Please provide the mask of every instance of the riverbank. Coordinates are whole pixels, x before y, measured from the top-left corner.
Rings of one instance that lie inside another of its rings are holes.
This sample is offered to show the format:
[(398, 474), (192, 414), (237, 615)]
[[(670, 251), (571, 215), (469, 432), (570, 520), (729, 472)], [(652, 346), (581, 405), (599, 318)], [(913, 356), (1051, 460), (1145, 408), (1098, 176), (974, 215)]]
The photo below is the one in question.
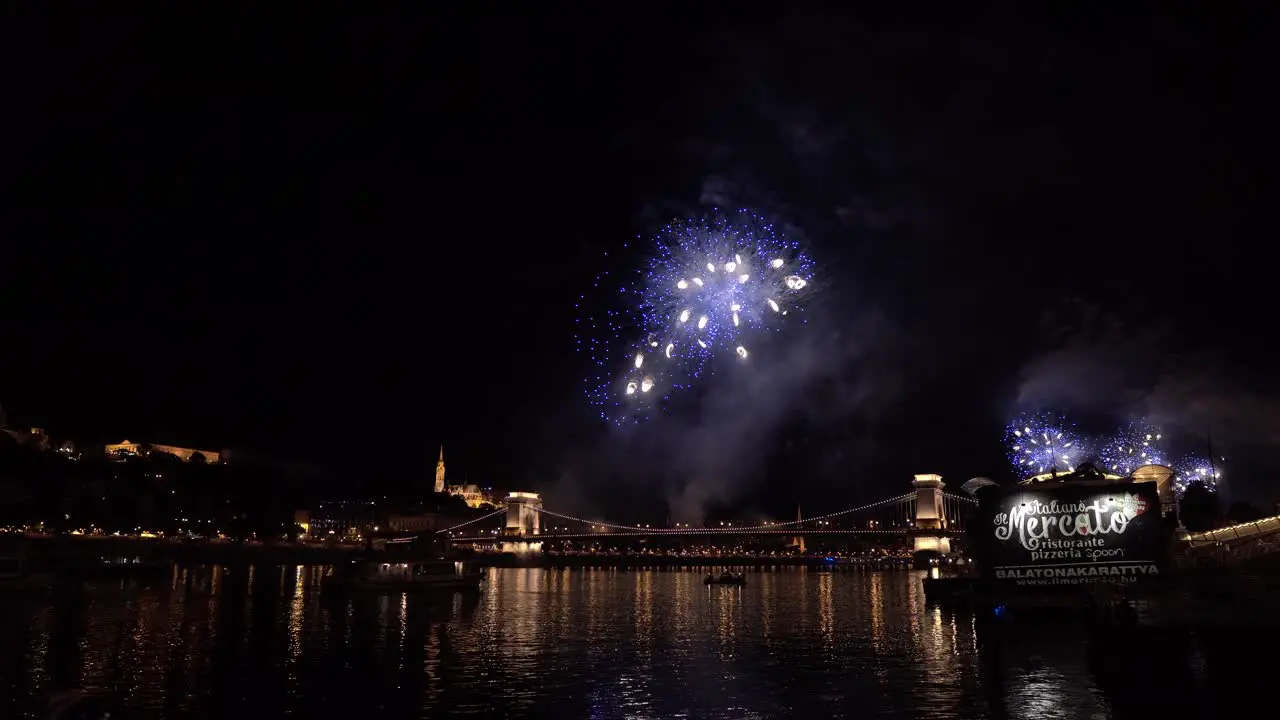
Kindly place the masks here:
[(142, 563), (171, 562), (184, 565), (213, 564), (322, 565), (343, 561), (362, 549), (358, 546), (216, 542), (176, 542), (165, 540), (102, 536), (13, 536), (0, 538), (0, 555), (22, 558), (28, 572), (55, 572), (80, 570), (99, 566), (104, 558), (136, 558)]
[[(104, 536), (0, 536), (0, 555), (22, 557), (31, 571), (62, 571), (99, 565), (103, 558), (123, 557), (148, 562), (169, 561), (183, 565), (210, 564), (321, 565), (344, 561), (365, 550), (359, 545), (288, 543), (249, 543), (192, 541), (176, 542), (167, 540)], [(732, 568), (751, 570), (786, 567), (804, 567), (833, 572), (912, 569), (912, 559), (908, 557), (831, 558), (825, 556), (771, 555), (713, 556), (691, 555), (532, 553), (472, 553), (464, 550), (458, 553), (483, 567), (508, 568), (625, 568), (629, 569)], [(430, 557), (433, 551), (406, 549), (401, 556), (409, 560)], [(952, 561), (944, 560), (944, 568)]]

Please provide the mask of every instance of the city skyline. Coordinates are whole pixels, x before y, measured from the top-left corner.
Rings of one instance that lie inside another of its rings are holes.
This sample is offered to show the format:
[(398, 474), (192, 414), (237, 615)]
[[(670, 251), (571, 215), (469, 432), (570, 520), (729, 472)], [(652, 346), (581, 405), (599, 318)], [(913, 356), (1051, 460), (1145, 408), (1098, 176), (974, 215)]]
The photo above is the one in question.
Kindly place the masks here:
[[(310, 47), (279, 63), (247, 44), (214, 65), (202, 45), (122, 32), (143, 60), (82, 65), (58, 64), (20, 120), (31, 141), (13, 165), (23, 180), (7, 294), (22, 311), (7, 330), (0, 399), (15, 422), (114, 442), (152, 438), (186, 447), (248, 447), (401, 484), (429, 482), (438, 445), (455, 452), (457, 472), (480, 484), (563, 489), (596, 504), (750, 502), (782, 515), (800, 495), (846, 492), (874, 497), (915, 472), (1010, 478), (1000, 430), (1017, 411), (1055, 406), (1098, 431), (1146, 416), (1192, 437), (1211, 431), (1234, 467), (1225, 491), (1267, 503), (1274, 473), (1276, 387), (1263, 360), (1228, 323), (1264, 301), (1259, 264), (1240, 262), (1264, 233), (1251, 184), (1267, 114), (1227, 112), (1250, 102), (1247, 44), (1223, 41), (1240, 28), (1225, 20), (1158, 23), (1136, 13), (1126, 18), (1155, 38), (1138, 50), (1108, 25), (1050, 32), (1033, 17), (1010, 15), (921, 29), (904, 18), (783, 12), (770, 32), (753, 16), (719, 24), (710, 12), (694, 11), (659, 58), (646, 51), (653, 28), (643, 19), (607, 44), (586, 29), (565, 47), (574, 72), (550, 72), (565, 59), (524, 26), (462, 20), (429, 51), (440, 87), (423, 91), (411, 66), (375, 59), (377, 83), (343, 81), (346, 53)], [(623, 436), (597, 425), (579, 390), (588, 364), (574, 349), (575, 309), (601, 272), (639, 267), (659, 227), (719, 207), (750, 208), (802, 240), (821, 276), (805, 357), (829, 357), (767, 409), (769, 428), (730, 431), (704, 404), (655, 437)], [(587, 29), (596, 18), (528, 9), (529, 20)], [(176, 87), (154, 71), (160, 56), (187, 79)], [(393, 30), (378, 46), (416, 48), (418, 42)], [(1188, 36), (1222, 51), (1186, 59)], [(98, 103), (82, 121), (66, 111), (86, 96)], [(946, 82), (920, 79), (915, 62), (939, 68)], [(1191, 90), (1169, 87), (1171, 73), (1186, 73)], [(79, 45), (86, 54), (105, 42), (91, 33)], [(720, 483), (685, 488), (685, 478), (705, 476)], [(669, 438), (723, 452), (693, 453)]]
[(1239, 714), (1274, 672), (1252, 657), (1280, 636), (1280, 379), (1264, 340), (1274, 322), (1267, 181), (1278, 115), (1270, 96), (1272, 32), (1263, 8), (1218, 3), (865, 6), (849, 3), (609, 4), (435, 3), (312, 8), (25, 4), (10, 17), (5, 210), (0, 269), (0, 633), (0, 717), (930, 718), (1182, 718)]

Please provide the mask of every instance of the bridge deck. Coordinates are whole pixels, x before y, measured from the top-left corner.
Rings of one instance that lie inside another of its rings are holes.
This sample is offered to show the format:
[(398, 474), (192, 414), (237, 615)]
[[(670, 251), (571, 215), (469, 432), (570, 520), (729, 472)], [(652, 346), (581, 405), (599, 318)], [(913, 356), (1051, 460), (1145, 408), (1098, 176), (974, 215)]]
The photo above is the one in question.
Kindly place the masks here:
[(963, 537), (966, 532), (958, 530), (935, 530), (919, 531), (906, 529), (894, 530), (786, 529), (744, 528), (731, 530), (711, 529), (658, 529), (647, 531), (609, 531), (542, 533), (537, 535), (515, 536), (505, 536), (498, 534), (453, 537), (450, 542), (503, 541), (535, 541), (612, 538), (617, 537), (627, 538), (634, 537), (648, 538), (669, 537), (698, 537), (729, 536), (733, 537), (757, 535), (788, 537), (826, 535), (875, 536), (895, 536), (909, 537), (919, 534), (931, 536)]

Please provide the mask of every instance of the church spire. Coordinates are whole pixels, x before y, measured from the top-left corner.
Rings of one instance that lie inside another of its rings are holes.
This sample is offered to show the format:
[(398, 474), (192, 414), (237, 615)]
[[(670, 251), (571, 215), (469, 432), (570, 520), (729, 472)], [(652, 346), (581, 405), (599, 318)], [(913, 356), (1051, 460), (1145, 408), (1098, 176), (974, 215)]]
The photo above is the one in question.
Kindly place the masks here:
[[(795, 546), (799, 553), (804, 554), (806, 551), (805, 543), (803, 535), (798, 535), (793, 538), (793, 545)], [(796, 524), (797, 530), (803, 530), (802, 523), (801, 507), (799, 503), (797, 505)]]
[(435, 471), (434, 492), (441, 493), (445, 492), (445, 467), (443, 453), (443, 446), (440, 447), (438, 460)]

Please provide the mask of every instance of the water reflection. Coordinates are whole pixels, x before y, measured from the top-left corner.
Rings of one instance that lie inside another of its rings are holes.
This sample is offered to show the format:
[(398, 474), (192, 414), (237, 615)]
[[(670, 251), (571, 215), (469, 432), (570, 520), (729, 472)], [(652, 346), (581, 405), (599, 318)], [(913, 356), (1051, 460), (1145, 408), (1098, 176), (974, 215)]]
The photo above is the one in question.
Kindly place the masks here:
[(824, 649), (830, 651), (834, 648), (834, 620), (833, 597), (834, 576), (828, 572), (818, 576), (819, 620), (819, 633), (822, 638)]
[[(297, 660), (298, 656), (301, 652), (303, 627), (303, 613), (305, 606), (303, 590), (304, 586), (305, 570), (304, 566), (297, 566), (295, 570), (295, 578), (288, 622), (290, 641), (290, 655), (291, 667)], [(282, 585), (284, 580), (282, 572)]]
[(50, 594), (1, 598), (0, 717), (22, 717), (44, 691), (81, 684), (112, 688), (142, 717), (262, 717), (303, 716), (645, 718), (853, 717), (954, 718), (1114, 717), (1115, 698), (1098, 690), (1079, 632), (1065, 627), (1021, 635), (971, 615), (950, 613), (924, 603), (918, 576), (905, 573), (815, 574), (792, 570), (752, 575), (746, 588), (705, 587), (699, 573), (544, 570), (492, 570), (484, 595), (321, 597), (318, 567), (222, 568), (189, 568), (159, 583), (85, 583)]
[(884, 573), (871, 573), (869, 580), (870, 589), (871, 629), (871, 640), (876, 654), (883, 653), (886, 646), (885, 623)]

